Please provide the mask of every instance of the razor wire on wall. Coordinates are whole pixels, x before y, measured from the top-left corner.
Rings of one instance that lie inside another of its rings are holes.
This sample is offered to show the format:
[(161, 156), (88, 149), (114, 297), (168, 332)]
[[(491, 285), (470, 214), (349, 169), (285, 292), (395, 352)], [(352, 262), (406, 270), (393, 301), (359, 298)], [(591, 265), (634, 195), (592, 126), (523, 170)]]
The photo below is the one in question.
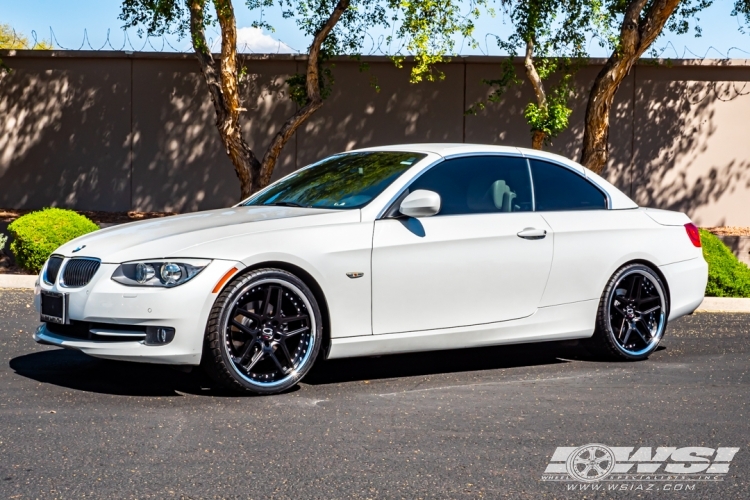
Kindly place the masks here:
[[(113, 41), (114, 36), (111, 29), (107, 29), (105, 39), (101, 44), (92, 42), (87, 29), (84, 29), (80, 44), (76, 45), (64, 45), (60, 43), (52, 27), (49, 27), (50, 34), (48, 39), (40, 39), (36, 31), (31, 31), (32, 45), (23, 48), (29, 49), (46, 44), (54, 50), (82, 50), (103, 51), (192, 53), (192, 47), (187, 43), (181, 46), (175, 41), (166, 36), (154, 36), (132, 37), (126, 30), (122, 30), (121, 41)], [(685, 45), (681, 51), (669, 40), (662, 47), (656, 47), (657, 58), (662, 59), (724, 60), (737, 59), (750, 59), (750, 50), (735, 46), (730, 47), (724, 52), (713, 46), (709, 46), (702, 55)], [(381, 33), (374, 35), (366, 32), (365, 37), (368, 41), (361, 55), (402, 55), (403, 43), (396, 45)], [(469, 37), (463, 37), (457, 45), (460, 49), (454, 56), (464, 55), (464, 47), (473, 46), (482, 56), (506, 56), (501, 50), (493, 51), (495, 44), (489, 42), (499, 39), (498, 34), (486, 33), (483, 38), (483, 43), (472, 44), (475, 40)], [(277, 44), (276, 50), (266, 51), (256, 51), (246, 42), (238, 44), (238, 53), (275, 54), (304, 54), (305, 50), (293, 47), (281, 39), (274, 39)], [(220, 37), (208, 38), (209, 46), (218, 51)], [(14, 32), (14, 39), (21, 42), (24, 38)], [(590, 45), (595, 42), (597, 38), (592, 38)]]
[[(92, 43), (87, 29), (84, 29), (81, 41), (77, 46), (68, 46), (60, 43), (52, 27), (49, 27), (49, 39), (40, 39), (35, 31), (31, 32), (30, 40), (11, 29), (10, 39), (3, 41), (12, 48), (78, 51), (116, 51), (130, 53), (158, 52), (163, 53), (192, 53), (192, 48), (187, 41), (182, 45), (166, 36), (143, 36), (133, 37), (125, 30), (121, 30), (122, 36), (121, 41), (113, 41), (114, 36), (111, 29), (107, 29), (105, 39), (102, 44)], [(750, 51), (739, 47), (733, 46), (723, 52), (713, 46), (709, 46), (702, 55), (685, 46), (681, 52), (671, 41), (667, 41), (662, 47), (654, 47), (652, 54), (664, 64), (668, 65), (675, 60), (715, 61), (744, 60), (750, 59)], [(361, 55), (370, 56), (379, 55), (384, 56), (403, 55), (404, 42), (397, 47), (393, 47), (393, 38), (381, 33), (374, 36), (369, 33), (364, 33), (367, 40)], [(484, 44), (476, 43), (474, 38), (464, 37), (456, 46), (460, 47), (458, 53), (452, 56), (460, 56), (467, 44), (473, 47), (483, 56), (504, 56), (499, 50), (495, 54), (490, 48), (496, 45), (489, 41), (495, 41), (500, 37), (492, 33), (486, 33), (483, 40)], [(281, 54), (304, 55), (305, 51), (292, 47), (280, 39), (272, 39), (277, 43), (276, 50), (255, 51), (248, 43), (238, 43), (238, 52), (246, 54)], [(711, 92), (718, 100), (730, 100), (750, 94), (750, 82), (731, 82), (731, 91), (718, 89), (715, 84), (711, 86)], [(209, 46), (218, 52), (220, 40), (220, 35), (215, 38), (208, 37)], [(705, 99), (706, 94), (689, 99), (696, 104)], [(589, 43), (590, 46), (599, 41), (593, 36)]]

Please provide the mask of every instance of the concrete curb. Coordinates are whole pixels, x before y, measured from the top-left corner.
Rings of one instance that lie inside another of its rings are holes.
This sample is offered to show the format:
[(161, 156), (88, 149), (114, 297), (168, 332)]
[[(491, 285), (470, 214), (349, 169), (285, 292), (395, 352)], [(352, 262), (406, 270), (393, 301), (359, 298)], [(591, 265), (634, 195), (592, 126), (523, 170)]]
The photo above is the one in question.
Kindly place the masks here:
[(0, 289), (4, 288), (27, 289), (33, 289), (37, 278), (37, 275), (3, 274), (0, 274)]
[(750, 313), (750, 298), (734, 298), (712, 297), (706, 297), (696, 311), (697, 312), (731, 312)]

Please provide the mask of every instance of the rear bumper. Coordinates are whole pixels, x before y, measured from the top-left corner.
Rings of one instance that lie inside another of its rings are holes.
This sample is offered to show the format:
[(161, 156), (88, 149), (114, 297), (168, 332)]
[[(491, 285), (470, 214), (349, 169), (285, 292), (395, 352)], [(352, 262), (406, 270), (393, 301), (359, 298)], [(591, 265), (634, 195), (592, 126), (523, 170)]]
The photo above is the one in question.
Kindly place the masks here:
[(658, 267), (665, 276), (670, 293), (670, 308), (669, 321), (691, 313), (696, 310), (704, 299), (705, 291), (708, 278), (708, 265), (701, 255), (698, 258)]

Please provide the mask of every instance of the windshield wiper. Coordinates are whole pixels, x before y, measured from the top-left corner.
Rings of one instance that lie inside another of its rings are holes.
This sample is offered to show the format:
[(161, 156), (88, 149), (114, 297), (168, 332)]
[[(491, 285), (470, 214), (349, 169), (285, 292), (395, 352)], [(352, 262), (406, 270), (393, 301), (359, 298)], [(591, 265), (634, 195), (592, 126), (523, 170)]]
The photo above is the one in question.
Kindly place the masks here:
[(280, 202), (276, 202), (267, 204), (264, 205), (269, 206), (278, 206), (299, 207), (304, 207), (303, 205), (293, 202), (284, 201)]

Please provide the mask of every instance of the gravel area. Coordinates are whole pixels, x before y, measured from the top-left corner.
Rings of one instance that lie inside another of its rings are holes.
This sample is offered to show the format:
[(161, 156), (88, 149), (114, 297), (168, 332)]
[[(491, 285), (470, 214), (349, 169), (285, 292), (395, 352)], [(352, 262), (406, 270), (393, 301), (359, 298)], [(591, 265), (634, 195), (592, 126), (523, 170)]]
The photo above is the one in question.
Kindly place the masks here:
[(750, 236), (750, 227), (724, 226), (722, 227), (707, 227), (703, 228), (715, 235), (720, 236)]

